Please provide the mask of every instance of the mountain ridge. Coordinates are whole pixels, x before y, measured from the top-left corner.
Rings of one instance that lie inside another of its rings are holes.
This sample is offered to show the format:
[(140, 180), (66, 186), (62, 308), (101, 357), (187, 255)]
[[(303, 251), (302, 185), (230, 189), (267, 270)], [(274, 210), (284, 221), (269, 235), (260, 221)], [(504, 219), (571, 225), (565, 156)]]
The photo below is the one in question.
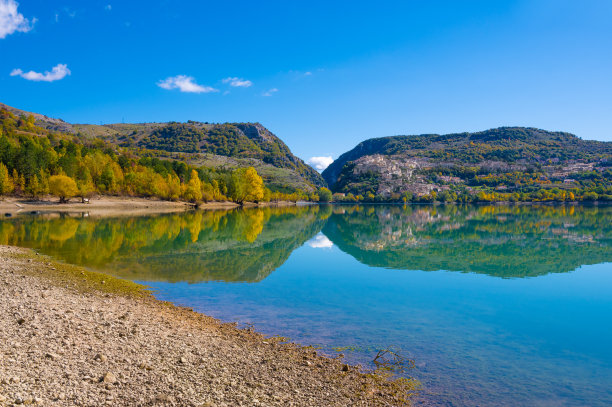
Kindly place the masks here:
[(50, 131), (70, 134), (85, 140), (99, 139), (118, 147), (155, 152), (159, 157), (171, 159), (180, 159), (197, 167), (213, 161), (219, 166), (226, 168), (241, 167), (242, 160), (255, 168), (274, 189), (290, 191), (300, 189), (310, 192), (326, 184), (318, 172), (292, 153), (285, 143), (260, 123), (208, 123), (193, 121), (179, 122), (125, 123), (101, 124), (75, 124), (41, 114), (18, 109), (0, 102), (0, 109), (5, 109), (17, 116), (34, 116), (35, 125)]
[(512, 183), (508, 179), (488, 186), (504, 191), (525, 192), (523, 175), (529, 174), (531, 185), (540, 181), (563, 181), (573, 174), (584, 175), (593, 170), (604, 178), (604, 189), (610, 187), (610, 169), (612, 158), (612, 142), (585, 140), (567, 132), (554, 132), (528, 127), (501, 127), (474, 133), (431, 134), (383, 137), (365, 140), (339, 157), (322, 174), (331, 189), (338, 193), (364, 194), (370, 193), (387, 199), (405, 194), (422, 197), (434, 192), (467, 193), (475, 195), (483, 185), (477, 178), (490, 175), (522, 178)]

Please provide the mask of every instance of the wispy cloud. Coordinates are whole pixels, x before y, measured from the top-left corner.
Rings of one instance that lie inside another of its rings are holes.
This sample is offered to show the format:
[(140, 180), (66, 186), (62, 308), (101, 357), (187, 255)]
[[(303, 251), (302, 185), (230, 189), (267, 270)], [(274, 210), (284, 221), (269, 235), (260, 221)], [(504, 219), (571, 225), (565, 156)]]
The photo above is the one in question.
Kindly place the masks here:
[(333, 242), (328, 239), (324, 234), (320, 233), (306, 243), (313, 248), (319, 248), (328, 249), (332, 247), (333, 247)]
[(246, 80), (242, 78), (234, 77), (229, 77), (221, 80), (224, 84), (228, 84), (233, 87), (249, 87), (253, 85), (253, 84), (250, 80)]
[(317, 156), (309, 158), (309, 159), (305, 162), (314, 168), (318, 171), (322, 171), (326, 169), (334, 160), (331, 156)]
[[(295, 80), (299, 80), (304, 78), (309, 77), (314, 75), (314, 72), (312, 71), (290, 70), (288, 72), (291, 77)], [(316, 72), (320, 71), (317, 68)]]
[(69, 16), (71, 18), (75, 18), (77, 14), (77, 12), (75, 10), (71, 9), (68, 7), (64, 7), (64, 11), (68, 17)]
[(43, 73), (32, 71), (25, 72), (20, 69), (15, 69), (11, 72), (10, 76), (19, 76), (27, 80), (34, 81), (40, 81), (51, 82), (63, 79), (65, 77), (71, 74), (71, 71), (68, 69), (66, 64), (58, 64), (49, 71), (46, 71)]
[(105, 6), (104, 9), (108, 11), (111, 11), (112, 10), (112, 6), (109, 4)]
[(262, 93), (262, 96), (269, 97), (273, 95), (274, 93), (278, 92), (278, 89), (276, 88), (272, 88)]
[(212, 88), (214, 87), (200, 85), (196, 83), (194, 78), (190, 76), (182, 75), (178, 75), (176, 76), (167, 78), (158, 82), (157, 85), (161, 88), (169, 90), (177, 89), (182, 92), (191, 93), (205, 93), (218, 92), (218, 89)]
[(12, 34), (15, 32), (29, 32), (38, 19), (34, 18), (31, 21), (18, 12), (18, 3), (13, 0), (0, 0), (0, 39), (4, 39), (8, 35)]

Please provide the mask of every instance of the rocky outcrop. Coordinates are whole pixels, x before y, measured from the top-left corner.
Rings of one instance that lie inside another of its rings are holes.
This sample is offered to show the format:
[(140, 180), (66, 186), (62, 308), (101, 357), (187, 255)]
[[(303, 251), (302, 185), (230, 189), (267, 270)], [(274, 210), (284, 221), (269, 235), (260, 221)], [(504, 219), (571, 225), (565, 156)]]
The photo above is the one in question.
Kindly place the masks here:
[[(476, 133), (462, 133), (443, 135), (430, 134), (409, 136), (399, 136), (371, 139), (360, 143), (353, 149), (343, 154), (321, 174), (334, 192), (360, 194), (372, 193), (384, 198), (409, 192), (416, 196), (422, 196), (430, 193), (451, 190), (463, 193), (471, 193), (470, 185), (491, 187), (503, 190), (516, 190), (524, 180), (523, 173), (529, 173), (532, 180), (537, 179), (539, 185), (557, 183), (562, 186), (566, 179), (572, 180), (572, 174), (594, 172), (605, 175), (612, 162), (612, 142), (583, 140), (569, 133), (553, 132), (538, 129), (517, 127), (493, 129)], [(487, 183), (473, 180), (475, 176), (486, 176), (490, 174), (506, 176), (506, 179)]]

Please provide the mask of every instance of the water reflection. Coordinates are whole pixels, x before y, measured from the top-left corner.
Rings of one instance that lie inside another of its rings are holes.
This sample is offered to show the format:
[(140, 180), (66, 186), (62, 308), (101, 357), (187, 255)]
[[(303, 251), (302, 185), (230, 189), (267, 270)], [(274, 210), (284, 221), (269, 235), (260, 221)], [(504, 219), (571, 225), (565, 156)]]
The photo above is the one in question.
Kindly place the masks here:
[(397, 269), (411, 269), (428, 271), (445, 270), (481, 273), (501, 277), (524, 277), (571, 271), (582, 265), (602, 263), (612, 260), (612, 207), (558, 206), (470, 206), (460, 207), (452, 205), (432, 207), (366, 206), (336, 207), (322, 232), (342, 250), (366, 265)]
[(483, 273), (500, 277), (523, 277), (571, 271), (582, 265), (612, 261), (612, 207), (558, 206), (358, 206), (309, 206), (221, 211), (200, 211), (177, 214), (127, 218), (96, 218), (53, 215), (19, 217), (0, 221), (0, 243), (34, 248), (71, 263), (88, 266), (135, 280), (176, 282), (223, 281), (257, 282), (265, 278), (286, 261), (292, 251), (306, 243), (311, 247), (324, 249), (336, 246), (366, 265), (396, 269), (443, 270)]
[(0, 243), (34, 248), (68, 262), (107, 271), (115, 275), (135, 280), (175, 282), (179, 281), (196, 282), (202, 281), (253, 282), (260, 281), (285, 262), (291, 253), (320, 231), (326, 218), (332, 212), (330, 207), (309, 206), (223, 211), (201, 211), (167, 215), (127, 218), (106, 218), (96, 219), (87, 217), (53, 216), (18, 217), (0, 222)]

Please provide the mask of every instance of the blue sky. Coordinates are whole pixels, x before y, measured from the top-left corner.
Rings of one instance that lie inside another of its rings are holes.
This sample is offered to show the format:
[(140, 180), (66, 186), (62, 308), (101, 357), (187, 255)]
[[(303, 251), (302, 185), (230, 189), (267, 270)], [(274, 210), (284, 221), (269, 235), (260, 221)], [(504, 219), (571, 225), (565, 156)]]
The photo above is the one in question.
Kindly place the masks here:
[(612, 1), (407, 1), (124, 1), (0, 0), (0, 102), (73, 122), (98, 123), (168, 121), (259, 121), (284, 140), (299, 157), (338, 156), (366, 138), (403, 134), (438, 133), (481, 130), (504, 125), (517, 125), (572, 132), (585, 139), (612, 140)]

